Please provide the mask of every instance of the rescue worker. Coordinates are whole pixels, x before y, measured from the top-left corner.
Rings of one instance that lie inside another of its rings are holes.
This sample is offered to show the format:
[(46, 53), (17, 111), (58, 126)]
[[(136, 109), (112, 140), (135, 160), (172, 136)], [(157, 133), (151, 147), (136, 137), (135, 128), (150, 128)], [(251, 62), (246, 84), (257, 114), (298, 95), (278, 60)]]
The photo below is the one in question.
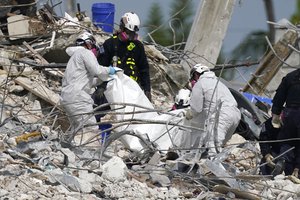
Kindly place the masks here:
[(122, 16), (120, 21), (119, 30), (110, 38), (105, 41), (100, 49), (100, 54), (98, 60), (101, 65), (108, 66), (118, 67), (124, 70), (124, 74), (128, 76), (137, 81), (147, 97), (151, 102), (151, 90), (149, 70), (149, 66), (145, 52), (143, 44), (138, 40), (138, 33), (140, 25), (140, 20), (137, 14), (133, 12), (127, 12)]
[[(70, 123), (71, 133), (75, 132), (84, 125), (93, 124), (97, 123), (95, 117), (91, 114), (93, 111), (93, 100), (91, 97), (91, 90), (94, 86), (97, 80), (106, 80), (110, 74), (115, 74), (116, 70), (112, 67), (104, 67), (98, 64), (97, 59), (94, 53), (96, 46), (96, 41), (92, 34), (88, 32), (82, 32), (76, 40), (76, 47), (69, 47), (65, 50), (69, 56), (71, 56), (67, 64), (67, 65), (62, 82), (62, 87), (60, 99), (60, 103), (64, 110), (68, 116)], [(72, 137), (67, 139), (73, 139)]]
[[(190, 109), (187, 110), (186, 115), (186, 119), (191, 121), (191, 125), (197, 127), (204, 129), (203, 132), (199, 131), (193, 135), (194, 139), (190, 139), (195, 143), (190, 146), (198, 147), (203, 145), (204, 147), (208, 148), (208, 155), (211, 156), (215, 154), (231, 137), (239, 123), (241, 116), (240, 110), (238, 109), (236, 100), (235, 99), (228, 88), (223, 83), (219, 81), (217, 76), (206, 66), (202, 64), (196, 64), (191, 70), (190, 74), (191, 82), (195, 82), (191, 95), (190, 104)], [(217, 133), (213, 132), (216, 121)], [(218, 120), (215, 119), (219, 111), (219, 116)], [(221, 107), (219, 108), (220, 103)]]
[(175, 102), (173, 106), (172, 105), (172, 110), (180, 109), (185, 108), (187, 108), (189, 106), (190, 102), (190, 97), (191, 91), (188, 89), (180, 89), (178, 92), (178, 93), (175, 98)]
[[(299, 140), (291, 140), (291, 139), (300, 137), (300, 73), (300, 68), (287, 74), (282, 80), (276, 91), (275, 95), (273, 99), (272, 112), (272, 125), (275, 127), (281, 127), (278, 137), (279, 140), (284, 140), (288, 139), (290, 141), (285, 141), (281, 142), (280, 153), (281, 154), (294, 147), (296, 151), (289, 151), (280, 157), (276, 163), (275, 169), (272, 173), (274, 176), (283, 172), (285, 168), (285, 163), (291, 161), (295, 157), (295, 167), (292, 174), (298, 178), (300, 166), (300, 144)], [(282, 112), (283, 120), (281, 121), (280, 115)]]
[[(273, 171), (273, 170), (277, 170), (275, 168), (274, 157), (278, 157), (280, 150), (280, 142), (275, 142), (277, 139), (280, 129), (281, 128), (274, 128), (271, 122), (273, 118), (270, 118), (264, 122), (259, 136), (259, 141), (263, 141), (259, 143), (262, 156), (263, 156), (261, 163), (262, 164), (267, 162), (267, 165), (262, 165), (260, 168), (260, 173), (264, 175), (271, 175)], [(287, 162), (286, 165), (285, 170), (284, 168), (285, 175), (291, 175), (293, 171), (294, 167), (294, 163), (292, 160), (291, 162)]]

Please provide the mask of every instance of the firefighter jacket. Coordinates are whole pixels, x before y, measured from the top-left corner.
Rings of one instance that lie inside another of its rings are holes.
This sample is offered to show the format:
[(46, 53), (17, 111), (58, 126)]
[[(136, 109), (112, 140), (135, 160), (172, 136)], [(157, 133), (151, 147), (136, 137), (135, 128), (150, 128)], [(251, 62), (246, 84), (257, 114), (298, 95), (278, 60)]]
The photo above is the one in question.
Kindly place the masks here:
[(286, 103), (286, 107), (289, 108), (300, 108), (300, 68), (296, 70), (291, 72), (285, 76), (282, 80), (282, 81), (276, 91), (276, 93), (273, 99), (272, 112), (273, 113), (279, 115), (283, 109), (284, 103)]
[(107, 66), (114, 66), (114, 60), (119, 68), (123, 69), (125, 74), (131, 78), (138, 82), (142, 89), (146, 92), (150, 92), (151, 88), (150, 83), (149, 66), (145, 52), (143, 44), (139, 40), (129, 41), (124, 42), (119, 39), (117, 35), (113, 35), (113, 36), (105, 41), (100, 49), (100, 54), (98, 58), (98, 62), (102, 65)]

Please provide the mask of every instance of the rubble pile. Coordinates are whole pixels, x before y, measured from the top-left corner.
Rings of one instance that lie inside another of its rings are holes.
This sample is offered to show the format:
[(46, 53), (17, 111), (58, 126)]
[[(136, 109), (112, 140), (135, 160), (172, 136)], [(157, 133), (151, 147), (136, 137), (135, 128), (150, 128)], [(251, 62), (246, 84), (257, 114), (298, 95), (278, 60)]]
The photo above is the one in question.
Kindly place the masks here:
[[(193, 154), (198, 152), (189, 152), (193, 156), (171, 158), (170, 155), (158, 151), (152, 152), (146, 161), (129, 161), (124, 148), (110, 158), (104, 158), (100, 144), (96, 149), (85, 146), (74, 147), (61, 142), (61, 138), (68, 127), (67, 118), (59, 106), (59, 96), (63, 74), (63, 69), (66, 65), (68, 58), (64, 51), (66, 47), (72, 45), (77, 35), (84, 29), (94, 32), (99, 43), (103, 42), (109, 35), (92, 25), (87, 17), (81, 23), (68, 16), (58, 19), (53, 16), (49, 10), (43, 8), (39, 15), (34, 17), (22, 16), (13, 16), (19, 19), (17, 24), (12, 23), (7, 27), (8, 32), (2, 34), (0, 52), (1, 112), (0, 123), (0, 166), (0, 199), (7, 199), (145, 199), (283, 199), (298, 199), (300, 192), (299, 180), (292, 177), (277, 176), (274, 181), (270, 177), (258, 176), (258, 168), (261, 156), (257, 142), (247, 140), (236, 133), (228, 143), (223, 152), (219, 154), (212, 160), (208, 159), (194, 160)], [(145, 44), (145, 49), (148, 57), (151, 70), (152, 95), (154, 107), (167, 112), (172, 106), (174, 96), (186, 78), (181, 67), (162, 54), (154, 45)], [(15, 26), (28, 26), (27, 32), (19, 33)]]

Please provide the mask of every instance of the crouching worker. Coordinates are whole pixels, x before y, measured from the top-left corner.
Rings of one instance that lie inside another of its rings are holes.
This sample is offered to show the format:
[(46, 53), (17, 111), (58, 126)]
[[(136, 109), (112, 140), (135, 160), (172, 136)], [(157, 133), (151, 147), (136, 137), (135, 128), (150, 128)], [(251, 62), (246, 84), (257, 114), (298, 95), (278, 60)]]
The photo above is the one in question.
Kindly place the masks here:
[[(272, 172), (277, 170), (279, 170), (275, 168), (275, 162), (274, 157), (278, 156), (280, 152), (280, 148), (281, 144), (280, 142), (276, 142), (278, 135), (280, 131), (280, 127), (274, 128), (272, 124), (272, 118), (270, 118), (263, 124), (262, 129), (259, 138), (260, 143), (259, 143), (262, 156), (263, 156), (261, 162), (262, 166), (260, 168), (260, 173), (263, 175), (272, 175)], [(292, 162), (288, 162), (284, 164), (286, 166), (281, 166), (277, 165), (277, 168), (282, 168), (282, 169), (285, 173), (285, 175), (291, 175), (293, 171), (294, 164)], [(263, 164), (266, 163), (268, 164)]]
[[(288, 74), (284, 77), (279, 85), (273, 98), (272, 113), (272, 124), (278, 127), (282, 126), (278, 135), (278, 139), (283, 141), (280, 144), (280, 154), (283, 154), (280, 158), (276, 160), (276, 164), (275, 169), (272, 173), (273, 176), (283, 173), (281, 172), (285, 169), (284, 165), (288, 162), (294, 160), (295, 162), (295, 167), (292, 174), (293, 175), (298, 178), (299, 174), (300, 164), (300, 143), (299, 139), (300, 135), (300, 75), (300, 69), (296, 69)], [(283, 115), (283, 119), (281, 121), (280, 115)], [(291, 151), (292, 147), (295, 149)]]
[(76, 40), (76, 46), (67, 48), (66, 51), (70, 58), (67, 65), (62, 82), (62, 87), (60, 99), (60, 104), (68, 116), (70, 124), (70, 133), (63, 138), (68, 142), (71, 142), (77, 132), (87, 125), (86, 132), (88, 130), (96, 135), (97, 131), (96, 120), (93, 114), (93, 100), (91, 97), (92, 89), (97, 80), (107, 79), (109, 74), (115, 74), (115, 69), (112, 67), (104, 67), (99, 65), (95, 55), (96, 41), (92, 34), (88, 32), (83, 32)]
[(196, 137), (193, 142), (192, 146), (199, 147), (203, 146), (208, 148), (208, 155), (213, 155), (222, 149), (221, 148), (229, 140), (237, 127), (241, 118), (241, 113), (237, 106), (237, 103), (230, 91), (218, 78), (208, 67), (201, 64), (196, 64), (191, 70), (190, 74), (191, 82), (195, 82), (192, 91), (190, 102), (190, 109), (187, 110), (186, 115), (186, 119), (191, 121), (192, 126), (201, 128), (204, 131), (197, 131), (191, 135)]
[(175, 98), (175, 102), (174, 105), (173, 105), (171, 110), (175, 110), (189, 107), (190, 103), (190, 97), (191, 91), (187, 89), (180, 89), (178, 92), (178, 93)]

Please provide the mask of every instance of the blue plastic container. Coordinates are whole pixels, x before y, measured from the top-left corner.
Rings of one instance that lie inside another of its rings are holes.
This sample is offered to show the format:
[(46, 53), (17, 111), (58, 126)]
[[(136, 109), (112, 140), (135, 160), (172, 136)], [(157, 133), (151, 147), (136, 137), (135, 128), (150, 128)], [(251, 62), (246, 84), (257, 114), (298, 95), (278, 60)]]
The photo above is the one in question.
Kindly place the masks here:
[(106, 141), (110, 134), (111, 130), (109, 130), (112, 126), (112, 124), (101, 124), (100, 126), (99, 124), (99, 128), (101, 131), (101, 143), (105, 143), (103, 142)]
[(94, 25), (100, 28), (104, 31), (110, 33), (114, 32), (113, 31), (114, 23), (115, 5), (111, 3), (94, 3), (92, 6), (92, 17)]

